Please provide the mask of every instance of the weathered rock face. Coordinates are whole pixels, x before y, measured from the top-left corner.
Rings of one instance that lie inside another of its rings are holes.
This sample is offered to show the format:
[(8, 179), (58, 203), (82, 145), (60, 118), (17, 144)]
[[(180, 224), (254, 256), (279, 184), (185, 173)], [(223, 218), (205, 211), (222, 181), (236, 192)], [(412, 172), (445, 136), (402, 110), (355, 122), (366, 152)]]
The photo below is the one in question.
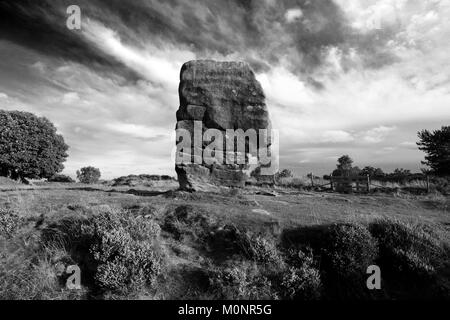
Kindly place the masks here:
[[(201, 124), (203, 133), (208, 129), (215, 129), (225, 133), (226, 129), (241, 130), (246, 131), (250, 129), (269, 129), (270, 123), (264, 93), (260, 84), (255, 78), (254, 73), (246, 63), (240, 62), (219, 62), (208, 60), (188, 61), (181, 70), (179, 90), (180, 106), (177, 112), (177, 124), (176, 129), (184, 129), (190, 132), (194, 142), (194, 123)], [(247, 176), (244, 172), (249, 164), (226, 164), (222, 163), (208, 164), (202, 161), (195, 163), (177, 163), (176, 170), (181, 189), (188, 190), (210, 190), (212, 186), (231, 186), (240, 187), (244, 186)], [(192, 154), (196, 153), (201, 155), (204, 148), (211, 142), (208, 141), (196, 146), (192, 141)]]

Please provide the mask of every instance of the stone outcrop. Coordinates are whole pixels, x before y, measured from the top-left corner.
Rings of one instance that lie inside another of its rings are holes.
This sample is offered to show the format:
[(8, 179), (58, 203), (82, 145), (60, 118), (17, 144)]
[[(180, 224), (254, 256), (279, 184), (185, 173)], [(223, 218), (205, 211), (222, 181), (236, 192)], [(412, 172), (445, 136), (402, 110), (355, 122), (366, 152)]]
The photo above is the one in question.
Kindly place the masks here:
[[(241, 130), (246, 131), (250, 129), (269, 129), (270, 123), (264, 93), (260, 84), (255, 78), (254, 73), (246, 63), (240, 62), (219, 62), (208, 60), (199, 60), (185, 63), (181, 70), (179, 90), (180, 106), (177, 112), (177, 124), (176, 129), (184, 129), (190, 132), (192, 137), (192, 160), (196, 159), (195, 155), (197, 151), (197, 163), (176, 163), (176, 170), (181, 189), (188, 190), (210, 190), (212, 186), (243, 187), (247, 178), (245, 171), (248, 167), (248, 162), (244, 164), (226, 164), (222, 163), (208, 164), (198, 157), (210, 141), (204, 142), (200, 145), (194, 145), (194, 123), (201, 124), (202, 132), (208, 129), (215, 129), (225, 133), (226, 129)], [(223, 152), (226, 157), (225, 147)]]

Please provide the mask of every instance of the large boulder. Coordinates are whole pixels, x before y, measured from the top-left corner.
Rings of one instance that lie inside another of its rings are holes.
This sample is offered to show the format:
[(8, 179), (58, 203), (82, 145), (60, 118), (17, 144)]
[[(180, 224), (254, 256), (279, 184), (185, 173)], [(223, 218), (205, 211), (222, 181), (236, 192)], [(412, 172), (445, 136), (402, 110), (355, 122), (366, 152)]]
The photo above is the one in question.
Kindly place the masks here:
[[(241, 62), (220, 62), (209, 60), (198, 60), (185, 63), (181, 70), (179, 90), (180, 106), (177, 112), (177, 124), (176, 129), (186, 129), (192, 136), (191, 159), (197, 163), (176, 162), (176, 170), (181, 189), (188, 190), (209, 190), (215, 186), (234, 187), (243, 187), (248, 176), (245, 172), (250, 166), (247, 160), (245, 164), (225, 163), (208, 164), (194, 155), (195, 151), (201, 155), (203, 150), (211, 141), (203, 142), (199, 145), (194, 145), (194, 132), (195, 122), (201, 125), (201, 134), (210, 129), (220, 130), (226, 138), (225, 129), (241, 130), (255, 129), (257, 133), (261, 129), (270, 129), (270, 122), (263, 89), (248, 64)], [(223, 151), (226, 157), (225, 147)]]

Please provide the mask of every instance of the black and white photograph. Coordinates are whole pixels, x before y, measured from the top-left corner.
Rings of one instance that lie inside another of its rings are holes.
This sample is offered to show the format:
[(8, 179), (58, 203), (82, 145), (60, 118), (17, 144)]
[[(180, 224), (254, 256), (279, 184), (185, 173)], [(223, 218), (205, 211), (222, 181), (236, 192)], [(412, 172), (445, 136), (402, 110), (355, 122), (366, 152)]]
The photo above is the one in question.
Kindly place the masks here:
[(314, 302), (450, 301), (450, 0), (0, 0), (0, 300), (64, 300), (77, 301), (146, 300), (154, 304), (177, 301), (166, 305), (166, 312), (189, 320), (233, 316), (261, 318), (277, 316), (276, 303), (291, 307)]

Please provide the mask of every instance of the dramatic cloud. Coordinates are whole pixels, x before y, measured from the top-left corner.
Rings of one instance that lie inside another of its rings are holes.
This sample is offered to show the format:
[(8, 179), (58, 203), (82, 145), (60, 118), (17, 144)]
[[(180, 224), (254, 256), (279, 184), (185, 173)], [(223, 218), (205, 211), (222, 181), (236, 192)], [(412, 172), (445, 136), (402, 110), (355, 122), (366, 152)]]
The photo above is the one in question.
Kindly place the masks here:
[(289, 23), (291, 23), (299, 19), (303, 16), (303, 12), (302, 11), (300, 8), (294, 8), (286, 11), (285, 16), (286, 21)]
[[(259, 0), (171, 1), (137, 0), (129, 2), (117, 0), (42, 0), (0, 0), (0, 108), (25, 110), (46, 116), (57, 125), (71, 147), (67, 170), (71, 175), (79, 166), (92, 164), (102, 167), (107, 176), (140, 172), (173, 173), (172, 152), (179, 71), (183, 63), (191, 59), (244, 60), (251, 65), (265, 90), (274, 127), (280, 130), (281, 164), (304, 173), (312, 170), (326, 173), (331, 171), (337, 157), (345, 153), (352, 155), (357, 163), (384, 166), (388, 170), (396, 166), (418, 170), (422, 155), (415, 146), (416, 132), (424, 128), (436, 128), (450, 121), (450, 64), (448, 53), (450, 49), (450, 4), (444, 0), (314, 0)], [(82, 29), (70, 31), (66, 27), (67, 7), (74, 4), (81, 7)]]

